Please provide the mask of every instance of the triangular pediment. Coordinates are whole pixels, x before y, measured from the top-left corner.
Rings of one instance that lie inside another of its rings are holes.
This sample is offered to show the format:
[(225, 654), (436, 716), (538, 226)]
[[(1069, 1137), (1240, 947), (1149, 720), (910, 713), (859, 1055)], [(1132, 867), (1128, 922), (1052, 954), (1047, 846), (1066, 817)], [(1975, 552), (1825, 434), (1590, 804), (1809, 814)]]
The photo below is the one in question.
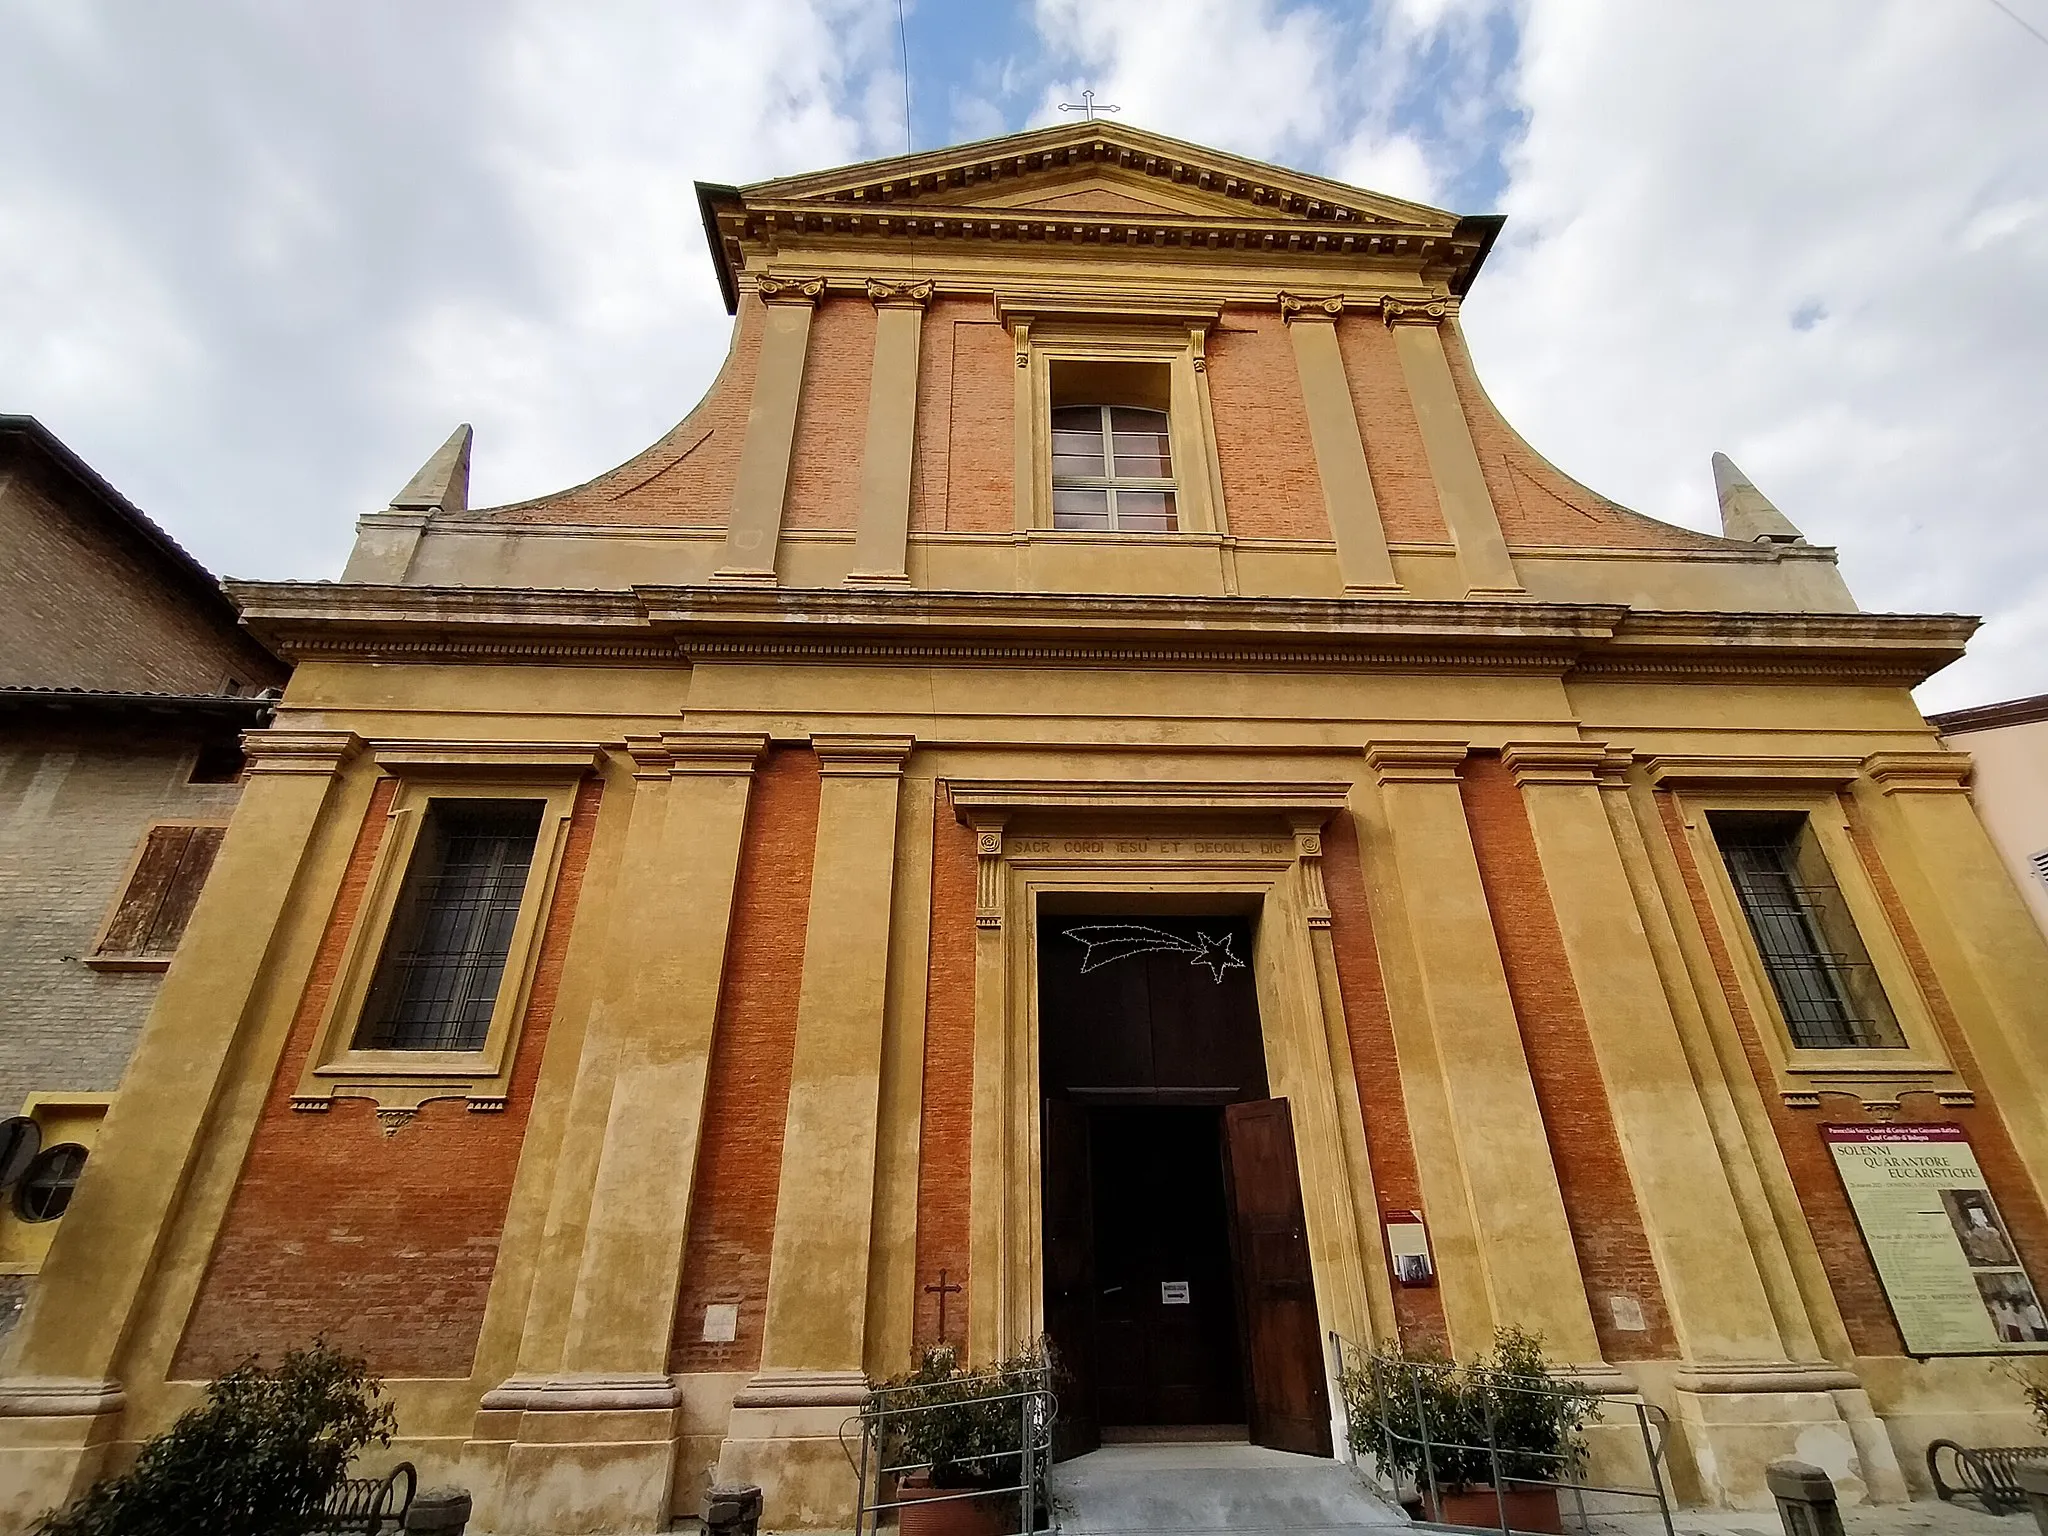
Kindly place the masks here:
[(1048, 212), (1121, 214), (1135, 217), (1281, 221), (1319, 221), (1449, 231), (1458, 221), (1453, 213), (1165, 137), (1121, 123), (1101, 121), (1061, 125), (986, 141), (756, 184), (739, 190), (748, 205), (816, 205), (912, 208), (1042, 209)]

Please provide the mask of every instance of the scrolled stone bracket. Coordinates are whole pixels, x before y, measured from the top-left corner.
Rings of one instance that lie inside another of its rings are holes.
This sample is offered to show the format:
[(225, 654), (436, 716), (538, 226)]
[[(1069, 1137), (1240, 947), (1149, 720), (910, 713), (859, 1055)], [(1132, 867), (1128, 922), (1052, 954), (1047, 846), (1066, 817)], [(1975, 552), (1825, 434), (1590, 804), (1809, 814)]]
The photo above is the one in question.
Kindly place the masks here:
[(1323, 848), (1322, 829), (1325, 819), (1321, 814), (1304, 815), (1298, 814), (1290, 818), (1294, 841), (1296, 858), (1302, 873), (1308, 925), (1311, 929), (1329, 929), (1332, 925), (1332, 915), (1329, 907), (1322, 868)]
[(1003, 885), (1004, 825), (1007, 818), (1001, 815), (991, 816), (984, 814), (976, 817), (973, 823), (976, 838), (977, 882), (976, 923), (977, 929), (1000, 930), (1003, 925)]

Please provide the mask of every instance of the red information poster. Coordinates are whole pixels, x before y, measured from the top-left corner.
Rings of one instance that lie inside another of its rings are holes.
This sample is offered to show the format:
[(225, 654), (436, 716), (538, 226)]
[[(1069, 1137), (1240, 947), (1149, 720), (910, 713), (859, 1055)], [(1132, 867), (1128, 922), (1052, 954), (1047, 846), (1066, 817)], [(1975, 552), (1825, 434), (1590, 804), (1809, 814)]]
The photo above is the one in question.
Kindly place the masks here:
[(2048, 1349), (2048, 1318), (1994, 1202), (1963, 1130), (1955, 1125), (1862, 1125), (1822, 1126), (1908, 1352), (1918, 1356)]

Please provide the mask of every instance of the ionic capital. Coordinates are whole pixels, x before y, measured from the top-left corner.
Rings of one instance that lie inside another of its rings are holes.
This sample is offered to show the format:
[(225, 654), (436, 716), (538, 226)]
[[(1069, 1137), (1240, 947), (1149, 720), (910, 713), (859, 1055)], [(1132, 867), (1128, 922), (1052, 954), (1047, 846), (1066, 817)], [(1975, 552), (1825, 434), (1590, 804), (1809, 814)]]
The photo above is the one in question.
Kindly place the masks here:
[(868, 278), (865, 283), (866, 295), (877, 308), (897, 307), (921, 308), (931, 301), (936, 285), (932, 279), (914, 280), (895, 280)]
[(756, 290), (764, 302), (772, 304), (792, 304), (813, 305), (825, 295), (827, 281), (822, 277), (780, 277), (764, 274), (755, 279)]
[(1291, 323), (1298, 321), (1333, 322), (1344, 311), (1344, 300), (1341, 295), (1319, 296), (1311, 297), (1282, 292), (1278, 296), (1278, 305), (1284, 321)]
[(1398, 299), (1390, 295), (1382, 298), (1380, 304), (1381, 317), (1389, 329), (1399, 325), (1437, 325), (1454, 310), (1455, 301), (1443, 298), (1433, 298), (1421, 301)]

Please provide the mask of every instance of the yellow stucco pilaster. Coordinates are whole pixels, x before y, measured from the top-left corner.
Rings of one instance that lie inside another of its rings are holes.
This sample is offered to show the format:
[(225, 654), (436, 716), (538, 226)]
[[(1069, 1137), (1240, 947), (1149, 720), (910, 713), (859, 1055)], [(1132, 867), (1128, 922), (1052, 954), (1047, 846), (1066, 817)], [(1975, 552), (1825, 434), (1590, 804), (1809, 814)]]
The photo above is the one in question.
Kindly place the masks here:
[(1368, 468), (1358, 422), (1334, 328), (1343, 300), (1313, 300), (1282, 294), (1280, 305), (1293, 347), (1318, 475), (1345, 591), (1386, 593), (1399, 589)]
[(877, 1182), (892, 913), (902, 768), (913, 742), (904, 736), (813, 735), (822, 783), (760, 1370), (737, 1398), (719, 1464), (720, 1479), (759, 1482), (768, 1493), (766, 1519), (773, 1524), (809, 1524), (843, 1504), (845, 1468), (837, 1431), (865, 1394), (865, 1331)]
[(773, 585), (813, 308), (825, 291), (824, 280), (763, 277), (757, 280), (758, 294), (768, 307), (759, 348), (756, 379), (728, 517), (725, 542), (714, 580)]
[(1554, 1358), (1588, 1365), (1601, 1358), (1548, 1144), (1522, 1044), (1461, 799), (1457, 770), (1467, 751), (1461, 743), (1385, 741), (1368, 749), (1368, 760), (1380, 783), (1441, 1076), (1493, 1320), (1541, 1331)]
[(1467, 588), (1474, 594), (1519, 593), (1524, 589), (1510, 557), (1466, 417), (1458, 397), (1438, 327), (1444, 305), (1412, 306), (1389, 301), (1383, 310), (1394, 331), (1396, 350), (1412, 401), (1445, 523), (1451, 533)]
[(252, 733), (249, 780), (133, 1057), (125, 1087), (108, 1111), (71, 1212), (56, 1232), (0, 1382), (0, 1518), (20, 1526), (75, 1495), (101, 1473), (108, 1444), (119, 1433), (124, 1396), (116, 1374), (202, 1147), (201, 1136), (242, 1046), (260, 1041), (268, 1059), (239, 1064), (241, 1071), (268, 1081), (315, 943), (322, 895), (331, 901), (353, 828), (316, 838), (346, 766), (364, 744), (349, 731)]
[(607, 951), (584, 1039), (549, 1210), (549, 1267), (575, 1284), (535, 1287), (528, 1303), (518, 1374), (485, 1394), (467, 1453), (492, 1530), (551, 1533), (626, 1513), (653, 1526), (667, 1518), (679, 1398), (667, 1374), (724, 956), (753, 769), (767, 742), (761, 735), (677, 732), (628, 740), (636, 786)]
[(866, 290), (877, 311), (853, 566), (846, 579), (850, 584), (908, 586), (907, 545), (914, 454), (920, 344), (924, 307), (932, 292), (932, 282), (888, 282), (869, 280)]

